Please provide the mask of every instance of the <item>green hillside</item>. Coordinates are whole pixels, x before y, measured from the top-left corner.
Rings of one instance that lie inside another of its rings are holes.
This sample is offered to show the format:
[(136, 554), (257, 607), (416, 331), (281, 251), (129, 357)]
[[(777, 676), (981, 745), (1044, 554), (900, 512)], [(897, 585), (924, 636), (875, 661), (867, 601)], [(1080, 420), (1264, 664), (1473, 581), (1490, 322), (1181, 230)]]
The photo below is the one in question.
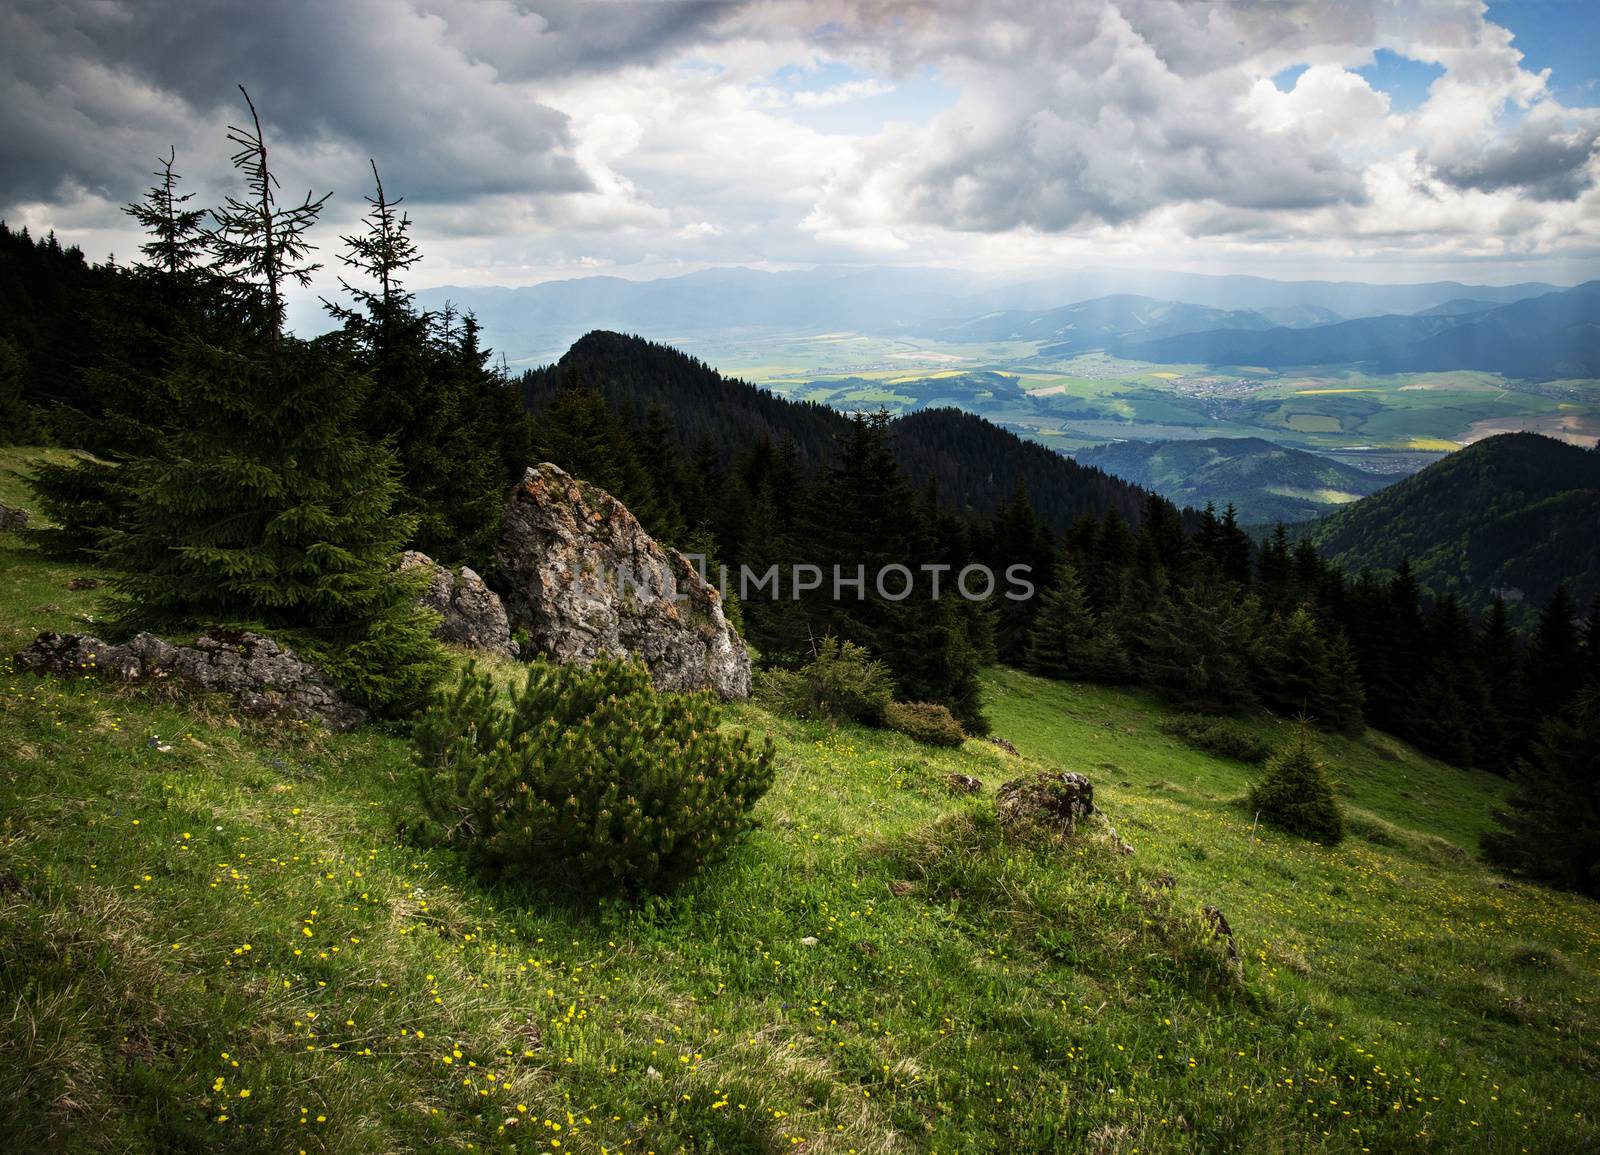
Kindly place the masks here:
[(1373, 495), (1340, 511), (1308, 531), (1311, 539), (1324, 554), (1353, 572), (1363, 567), (1386, 572), (1409, 555), (1420, 583), (1438, 592), (1454, 592), (1470, 605), (1482, 608), (1498, 591), (1509, 600), (1543, 604), (1562, 580), (1581, 606), (1600, 590), (1600, 453), (1534, 434), (1518, 433), (1488, 437)]
[[(376, 728), (344, 736), (236, 720), (224, 704), (24, 675), (0, 659), (0, 1040), (0, 1107), (14, 1149), (117, 1152), (724, 1151), (1580, 1151), (1600, 1145), (1592, 1098), (1600, 1063), (1591, 1007), (1600, 974), (1600, 910), (1590, 901), (1500, 882), (1470, 852), (1501, 789), (1497, 779), (1446, 768), (1381, 735), (1326, 740), (1358, 837), (1331, 851), (1257, 828), (1238, 805), (1250, 771), (1192, 750), (1161, 732), (1162, 711), (1143, 697), (993, 671), (985, 683), (992, 718), (1022, 757), (981, 741), (938, 754), (887, 732), (797, 723), (745, 706), (728, 723), (773, 733), (779, 745), (779, 781), (757, 810), (761, 826), (728, 862), (668, 901), (580, 906), (476, 882), (449, 853), (413, 846), (400, 832), (415, 806), (404, 737)], [(1093, 829), (1059, 852), (1004, 845), (992, 819), (995, 786), (1028, 767), (1067, 767), (1091, 775), (1115, 833)], [(66, 588), (86, 571), (49, 564), (12, 534), (0, 539), (0, 651), (96, 614), (97, 591)], [(1237, 969), (1199, 914), (1216, 904), (1237, 933)], [(942, 779), (953, 771), (984, 779), (984, 797), (953, 798)]]
[(1074, 452), (1074, 459), (1153, 490), (1181, 506), (1200, 508), (1211, 502), (1219, 511), (1232, 503), (1242, 523), (1256, 525), (1310, 520), (1377, 491), (1393, 479), (1312, 453), (1257, 438), (1208, 438), (1199, 440), (1125, 441)]

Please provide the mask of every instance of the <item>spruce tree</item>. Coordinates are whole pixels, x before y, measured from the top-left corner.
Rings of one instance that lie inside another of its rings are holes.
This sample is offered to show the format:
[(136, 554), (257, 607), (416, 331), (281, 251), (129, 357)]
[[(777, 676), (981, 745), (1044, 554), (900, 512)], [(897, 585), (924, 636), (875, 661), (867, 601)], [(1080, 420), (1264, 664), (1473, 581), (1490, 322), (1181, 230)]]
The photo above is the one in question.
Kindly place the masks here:
[(31, 444), (42, 440), (42, 427), (25, 394), (26, 363), (23, 351), (17, 343), (6, 337), (0, 336), (0, 444)]
[(1515, 763), (1515, 752), (1523, 747), (1522, 719), (1524, 714), (1520, 648), (1517, 634), (1510, 624), (1507, 608), (1503, 599), (1496, 597), (1480, 626), (1474, 644), (1473, 661), (1485, 691), (1485, 702), (1476, 740), (1478, 765), (1497, 774), (1510, 775)]
[(1257, 557), (1255, 588), (1268, 612), (1287, 612), (1293, 600), (1293, 565), (1286, 528), (1279, 521)]
[(327, 669), (354, 697), (379, 710), (402, 712), (420, 703), (443, 668), (443, 654), (429, 634), (437, 618), (417, 605), (423, 575), (399, 575), (394, 568), (413, 523), (393, 513), (400, 491), (393, 456), (385, 446), (362, 436), (357, 420), (371, 382), (354, 367), (348, 339), (338, 333), (306, 343), (282, 333), (281, 286), (306, 271), (307, 231), (326, 197), (279, 213), (258, 120), (254, 137), (235, 128), (232, 139), (250, 141), (235, 156), (254, 201), (231, 199), (222, 219), (252, 211), (253, 221), (234, 220), (212, 235), (220, 260), (239, 278), (228, 289), (236, 323), (178, 337), (163, 386), (173, 405), (170, 422), (145, 453), (120, 467), (119, 489), (128, 497), (123, 519), (100, 534), (99, 552), (114, 571), (114, 617), (120, 628), (179, 632), (218, 627), (260, 629), (281, 638)]
[(411, 221), (385, 189), (375, 162), (371, 162), (374, 181), (363, 230), (343, 238), (342, 264), (363, 276), (356, 283), (340, 278), (355, 307), (324, 301), (358, 350), (358, 364), (374, 382), (360, 419), (369, 437), (388, 440), (400, 464), (402, 487), (399, 510), (417, 522), (410, 545), (440, 560), (484, 567), (492, 556), (509, 476), (497, 446), (506, 413), (485, 414), (485, 351), (478, 350), (476, 325), (470, 316), (458, 319), (453, 311), (438, 315), (419, 311), (402, 278), (422, 257), (410, 236)]
[(1302, 718), (1288, 743), (1268, 760), (1262, 777), (1250, 790), (1247, 803), (1263, 820), (1286, 831), (1330, 844), (1338, 843), (1344, 836), (1344, 818), (1308, 723)]
[(1090, 604), (1098, 612), (1108, 612), (1120, 601), (1126, 569), (1134, 559), (1134, 541), (1125, 521), (1115, 508), (1110, 508), (1106, 513), (1100, 524), (1093, 551), (1093, 568), (1085, 577)]
[(175, 288), (198, 269), (206, 254), (206, 239), (203, 227), (205, 211), (186, 207), (194, 193), (179, 194), (177, 190), (181, 176), (174, 171), (176, 156), (174, 147), (166, 157), (158, 159), (163, 169), (156, 175), (158, 183), (148, 190), (143, 201), (125, 205), (122, 211), (137, 221), (148, 237), (140, 246), (146, 268), (158, 274), (169, 290)]
[(1576, 610), (1565, 584), (1560, 584), (1541, 613), (1527, 651), (1526, 680), (1529, 704), (1543, 717), (1558, 717), (1584, 682), (1585, 665), (1576, 618)]
[[(1000, 578), (1013, 565), (1027, 565), (1031, 580), (1038, 588), (1047, 589), (1053, 580), (1055, 565), (1054, 543), (1048, 530), (1037, 517), (1025, 485), (1020, 480), (996, 513), (990, 533), (991, 547), (982, 558)], [(996, 619), (996, 642), (1001, 661), (1021, 662), (1027, 646), (1028, 634), (1038, 607), (1032, 600), (1006, 601), (999, 603)]]
[(1217, 516), (1214, 502), (1208, 501), (1202, 512), (1200, 525), (1193, 538), (1193, 544), (1195, 551), (1201, 559), (1208, 559), (1219, 566), (1222, 562), (1222, 540), (1221, 523)]
[(1249, 536), (1238, 523), (1236, 510), (1231, 501), (1226, 507), (1220, 524), (1221, 546), (1222, 556), (1221, 561), (1223, 574), (1230, 580), (1242, 586), (1249, 586), (1252, 577), (1254, 548)]
[(1499, 828), (1485, 834), (1481, 843), (1490, 862), (1543, 882), (1600, 898), (1600, 691), (1589, 686), (1576, 696), (1568, 716), (1547, 718), (1530, 755), (1519, 763), (1505, 807), (1494, 814)]
[(1115, 633), (1102, 627), (1089, 607), (1086, 594), (1074, 566), (1062, 565), (1057, 568), (1052, 588), (1043, 596), (1029, 636), (1024, 659), (1025, 668), (1043, 676), (1065, 680), (1083, 680), (1112, 683), (1126, 680), (1131, 671), (1129, 661)]
[(236, 148), (231, 161), (246, 181), (244, 196), (228, 195), (222, 208), (211, 212), (215, 223), (206, 240), (219, 278), (217, 285), (244, 324), (263, 336), (270, 346), (282, 336), (285, 313), (284, 292), (289, 285), (309, 286), (312, 274), (322, 266), (309, 258), (313, 248), (307, 236), (331, 194), (316, 198), (308, 191), (301, 203), (284, 207), (278, 201), (279, 183), (270, 166), (267, 145), (257, 111), (247, 91), (239, 85), (252, 118), (250, 127), (229, 126), (228, 139)]
[(1238, 598), (1236, 588), (1212, 575), (1202, 574), (1197, 581), (1167, 600), (1150, 619), (1151, 638), (1143, 649), (1147, 656), (1141, 666), (1142, 676), (1183, 708), (1208, 713), (1233, 713), (1255, 704), (1250, 675), (1261, 626), (1261, 607), (1254, 597)]
[(1265, 704), (1281, 712), (1307, 714), (1326, 727), (1350, 731), (1359, 727), (1361, 715), (1361, 689), (1347, 645), (1341, 640), (1330, 642), (1310, 611), (1303, 605), (1287, 615), (1275, 615), (1267, 624), (1257, 650), (1256, 691)]

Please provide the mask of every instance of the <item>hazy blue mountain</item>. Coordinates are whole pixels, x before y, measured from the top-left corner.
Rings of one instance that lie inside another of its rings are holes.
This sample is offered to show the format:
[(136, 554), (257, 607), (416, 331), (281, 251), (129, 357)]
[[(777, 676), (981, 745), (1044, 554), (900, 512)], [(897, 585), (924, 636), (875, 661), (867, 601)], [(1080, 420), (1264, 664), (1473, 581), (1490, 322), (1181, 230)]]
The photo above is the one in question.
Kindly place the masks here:
[(1468, 299), (1507, 303), (1558, 290), (1562, 287), (1538, 282), (1504, 286), (1471, 286), (1454, 282), (1384, 285), (1354, 282), (1286, 281), (1243, 275), (1222, 276), (1130, 269), (1085, 268), (993, 287), (971, 298), (993, 309), (1041, 309), (1118, 293), (1130, 293), (1227, 310), (1310, 307), (1329, 310), (1341, 317), (1373, 316), (1388, 313), (1413, 313), (1453, 299)]
[(1397, 347), (1407, 345), (1463, 323), (1458, 316), (1385, 315), (1302, 329), (1275, 327), (1256, 332), (1227, 329), (1217, 329), (1151, 340), (1123, 340), (1110, 346), (1119, 356), (1156, 362), (1277, 367), (1312, 364), (1342, 364), (1368, 360)]
[(1243, 524), (1303, 521), (1318, 517), (1375, 492), (1396, 480), (1325, 457), (1258, 438), (1213, 438), (1181, 441), (1126, 441), (1076, 451), (1074, 459), (1155, 491), (1182, 506), (1201, 508), (1209, 501), (1220, 511), (1232, 502)]
[(1306, 329), (1274, 328), (1257, 332), (1221, 329), (1152, 340), (1125, 340), (1111, 346), (1119, 355), (1158, 362), (1285, 367), (1294, 365), (1364, 363), (1388, 372), (1463, 369), (1488, 370), (1523, 379), (1600, 377), (1600, 285), (1599, 281), (1474, 313), (1369, 317)]
[(1252, 311), (1264, 316), (1275, 326), (1299, 328), (1336, 323), (1346, 318), (1334, 310), (1320, 306), (1303, 304), (1283, 306), (1260, 306)]
[(731, 267), (639, 282), (604, 276), (547, 282), (519, 288), (447, 286), (418, 292), (421, 306), (437, 310), (448, 301), (477, 315), (487, 343), (514, 361), (553, 359), (585, 333), (598, 328), (637, 333), (664, 341), (687, 334), (762, 329), (787, 332), (822, 332), (839, 329), (873, 333), (891, 331), (934, 318), (956, 318), (968, 311), (963, 295), (974, 283), (968, 274), (935, 270), (876, 269), (774, 272)]
[(1502, 302), (1489, 301), (1467, 298), (1456, 298), (1417, 312), (1418, 316), (1453, 316), (1485, 312), (1499, 306)]
[[(1255, 313), (1269, 326), (1296, 327), (1387, 313), (1412, 313), (1456, 300), (1514, 301), (1553, 290), (1549, 285), (1470, 286), (1449, 282), (1404, 286), (1321, 282), (1280, 282), (1261, 278), (1129, 270), (1086, 269), (1012, 281), (952, 270), (916, 268), (824, 269), (774, 272), (725, 267), (676, 277), (639, 281), (610, 276), (583, 277), (518, 288), (446, 286), (419, 291), (421, 306), (434, 310), (449, 302), (478, 315), (486, 343), (517, 363), (552, 360), (583, 334), (599, 326), (668, 341), (737, 331), (793, 333), (844, 331), (883, 335), (913, 332), (926, 335), (971, 323), (976, 331), (1014, 328), (1018, 320), (995, 321), (995, 313), (1055, 311), (1109, 297), (1143, 297), (1197, 313), (1175, 312), (1170, 327), (1153, 331), (1163, 337), (1202, 328), (1261, 327)], [(296, 315), (296, 329), (325, 327), (325, 318)], [(1111, 325), (1106, 338), (1144, 327)], [(1217, 310), (1219, 320), (1189, 319), (1202, 310)]]
[(1117, 294), (1046, 310), (1004, 310), (955, 325), (935, 329), (931, 335), (950, 342), (972, 342), (1020, 340), (1052, 343), (1040, 352), (1051, 354), (1101, 347), (1121, 339), (1147, 339), (1217, 329), (1270, 329), (1277, 322), (1253, 309), (1229, 311), (1129, 294)]
[(1390, 371), (1470, 368), (1502, 373), (1507, 377), (1537, 379), (1600, 377), (1600, 280), (1563, 292), (1553, 293), (1464, 317), (1461, 324), (1378, 356), (1377, 364)]

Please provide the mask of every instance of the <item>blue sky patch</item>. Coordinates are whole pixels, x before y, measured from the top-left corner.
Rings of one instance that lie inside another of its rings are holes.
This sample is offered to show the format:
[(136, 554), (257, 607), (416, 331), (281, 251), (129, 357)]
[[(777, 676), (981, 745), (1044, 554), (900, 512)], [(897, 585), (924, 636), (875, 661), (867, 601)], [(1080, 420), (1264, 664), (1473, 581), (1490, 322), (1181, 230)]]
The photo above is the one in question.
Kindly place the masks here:
[(1373, 63), (1353, 71), (1365, 79), (1372, 88), (1390, 95), (1390, 112), (1403, 113), (1415, 109), (1427, 99), (1429, 88), (1433, 81), (1444, 72), (1442, 66), (1412, 59), (1386, 49), (1375, 50)]
[(1524, 53), (1523, 68), (1536, 72), (1546, 68), (1552, 69), (1548, 85), (1562, 103), (1572, 107), (1600, 105), (1600, 5), (1589, 0), (1489, 0), (1487, 19), (1513, 32), (1513, 47)]
[(864, 135), (874, 133), (890, 122), (926, 123), (956, 100), (959, 91), (943, 82), (933, 67), (917, 75), (893, 80), (876, 77), (839, 61), (808, 68), (787, 66), (770, 75), (765, 82), (793, 96), (820, 95), (851, 85), (881, 85), (889, 91), (861, 93), (833, 102), (807, 106), (803, 99), (794, 104), (789, 115), (797, 122), (826, 134)]

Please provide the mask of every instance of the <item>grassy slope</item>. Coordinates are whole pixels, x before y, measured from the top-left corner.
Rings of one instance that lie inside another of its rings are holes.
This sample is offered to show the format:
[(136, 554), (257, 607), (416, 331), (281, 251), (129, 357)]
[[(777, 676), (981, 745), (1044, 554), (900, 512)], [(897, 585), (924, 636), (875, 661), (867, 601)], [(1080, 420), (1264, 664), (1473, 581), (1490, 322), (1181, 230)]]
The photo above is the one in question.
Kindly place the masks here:
[[(744, 1151), (1585, 1150), (1600, 1140), (1589, 1112), (1599, 1069), (1591, 1022), (1600, 937), (1595, 905), (1497, 881), (1457, 853), (1483, 824), (1494, 784), (1440, 767), (1384, 738), (1332, 749), (1367, 835), (1333, 852), (1258, 831), (1226, 800), (1242, 791), (1245, 769), (1192, 752), (1158, 733), (1159, 709), (1137, 697), (995, 672), (990, 691), (998, 728), (1024, 751), (1019, 761), (981, 742), (942, 754), (878, 732), (799, 725), (742, 707), (732, 721), (776, 733), (782, 768), (757, 830), (733, 859), (673, 902), (574, 907), (477, 884), (447, 854), (410, 847), (396, 832), (411, 803), (405, 742), (376, 730), (342, 738), (236, 722), (223, 706), (37, 679), (0, 662), (0, 1040), (0, 1111), (20, 1149), (131, 1151)], [(1033, 762), (1088, 771), (1134, 857), (1096, 833), (1061, 852), (1016, 850), (997, 843), (988, 801), (950, 798), (940, 777), (956, 769), (995, 784)], [(71, 573), (0, 537), (0, 646), (37, 627), (36, 598), (93, 613), (60, 589)], [(1195, 914), (1206, 901), (1223, 907), (1239, 936), (1243, 974), (1236, 978)]]

